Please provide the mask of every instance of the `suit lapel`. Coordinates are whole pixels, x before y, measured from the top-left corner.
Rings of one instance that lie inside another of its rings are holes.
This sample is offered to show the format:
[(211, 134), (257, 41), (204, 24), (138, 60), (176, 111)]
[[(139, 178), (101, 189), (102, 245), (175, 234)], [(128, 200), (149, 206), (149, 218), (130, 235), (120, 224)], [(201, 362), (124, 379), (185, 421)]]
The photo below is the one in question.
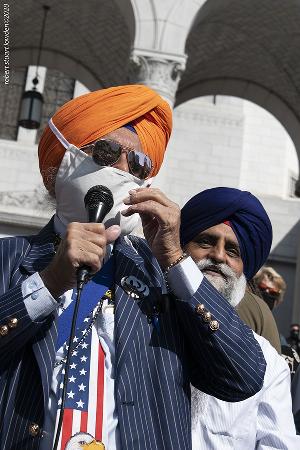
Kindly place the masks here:
[[(115, 333), (116, 359), (116, 369), (120, 371), (128, 354), (128, 350), (132, 347), (132, 341), (137, 335), (140, 327), (147, 323), (147, 315), (151, 313), (153, 305), (160, 301), (161, 290), (153, 285), (149, 277), (148, 271), (146, 270), (144, 260), (138, 253), (128, 238), (120, 240), (115, 247), (114, 253), (116, 258), (115, 273), (115, 300), (116, 304), (115, 313), (115, 322), (116, 326)], [(122, 278), (127, 276), (134, 276), (140, 281), (149, 287), (150, 295), (141, 300), (135, 300), (126, 293), (121, 284)]]
[[(55, 360), (55, 345), (57, 338), (57, 331), (56, 322), (57, 314), (56, 310), (50, 318), (44, 323), (40, 330), (36, 335), (32, 347), (40, 370), (43, 388), (44, 404), (44, 408), (47, 408), (48, 404), (49, 392), (51, 386), (53, 365)], [(38, 235), (32, 237), (31, 242), (31, 246), (29, 251), (24, 258), (20, 266), (20, 271), (29, 275), (42, 270), (50, 263), (54, 255), (54, 247), (53, 242), (55, 236), (53, 222), (53, 217), (50, 222), (44, 227)]]
[(20, 266), (20, 270), (27, 272), (27, 274), (31, 275), (35, 272), (43, 270), (50, 262), (54, 255), (54, 246), (53, 242), (55, 237), (54, 227), (53, 222), (54, 222), (53, 217), (48, 224), (42, 229), (38, 235), (32, 236), (31, 241), (31, 246), (29, 252), (25, 256), (22, 261)]

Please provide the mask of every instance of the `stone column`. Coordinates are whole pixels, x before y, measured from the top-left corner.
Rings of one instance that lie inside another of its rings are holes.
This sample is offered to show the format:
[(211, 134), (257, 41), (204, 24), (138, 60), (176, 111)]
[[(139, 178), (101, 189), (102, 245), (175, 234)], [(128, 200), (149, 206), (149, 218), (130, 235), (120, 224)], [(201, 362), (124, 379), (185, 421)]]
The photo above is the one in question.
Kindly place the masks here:
[(185, 69), (186, 55), (176, 55), (146, 50), (134, 49), (130, 58), (129, 79), (131, 83), (139, 84), (143, 84), (148, 86), (160, 94), (170, 105), (173, 108), (175, 100), (177, 88), (182, 74)]

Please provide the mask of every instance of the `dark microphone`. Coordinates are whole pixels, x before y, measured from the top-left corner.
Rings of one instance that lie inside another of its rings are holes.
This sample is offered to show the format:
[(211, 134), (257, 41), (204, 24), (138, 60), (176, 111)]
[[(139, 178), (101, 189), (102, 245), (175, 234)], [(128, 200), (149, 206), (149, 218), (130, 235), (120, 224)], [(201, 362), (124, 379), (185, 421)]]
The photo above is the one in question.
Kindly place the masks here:
[[(86, 194), (84, 198), (85, 207), (87, 212), (88, 218), (88, 222), (93, 223), (101, 223), (113, 206), (114, 202), (112, 192), (106, 187), (101, 185), (97, 185), (90, 188)], [(88, 280), (90, 273), (90, 269), (87, 265), (82, 267), (77, 270), (77, 284), (78, 288), (82, 288), (83, 284)]]

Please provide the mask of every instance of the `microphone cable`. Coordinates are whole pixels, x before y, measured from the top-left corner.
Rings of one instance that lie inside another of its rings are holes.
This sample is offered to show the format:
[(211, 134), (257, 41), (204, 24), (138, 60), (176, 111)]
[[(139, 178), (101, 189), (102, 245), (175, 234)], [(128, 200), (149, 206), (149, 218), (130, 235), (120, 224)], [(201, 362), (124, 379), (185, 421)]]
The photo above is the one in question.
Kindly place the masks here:
[(77, 284), (77, 292), (74, 310), (72, 322), (71, 327), (71, 331), (69, 339), (69, 344), (66, 357), (65, 367), (65, 371), (63, 379), (62, 400), (61, 406), (58, 423), (56, 431), (54, 445), (52, 450), (57, 450), (63, 420), (65, 403), (66, 402), (67, 384), (68, 377), (69, 373), (70, 360), (72, 355), (73, 349), (73, 341), (75, 336), (77, 319), (80, 302), (81, 295), (83, 288), (83, 284), (79, 282)]

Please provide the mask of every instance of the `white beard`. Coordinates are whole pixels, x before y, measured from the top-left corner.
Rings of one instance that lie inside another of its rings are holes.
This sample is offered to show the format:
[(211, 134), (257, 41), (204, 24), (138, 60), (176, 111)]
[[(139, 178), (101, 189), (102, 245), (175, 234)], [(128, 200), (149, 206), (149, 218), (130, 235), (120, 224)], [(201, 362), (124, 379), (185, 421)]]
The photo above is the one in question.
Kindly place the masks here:
[[(206, 258), (196, 263), (201, 271), (204, 271), (203, 274), (209, 281), (224, 297), (233, 307), (236, 307), (243, 297), (245, 293), (247, 281), (245, 275), (243, 274), (239, 277), (237, 277), (234, 271), (227, 265), (223, 263), (221, 264), (217, 264), (210, 259)], [(191, 387), (191, 411), (192, 429), (195, 429), (198, 421), (198, 418), (204, 414), (209, 400), (209, 396), (201, 391), (192, 386)], [(216, 267), (224, 276), (215, 276), (205, 273), (205, 267)]]
[[(197, 265), (202, 272), (203, 270), (203, 274), (209, 281), (224, 297), (232, 305), (230, 306), (236, 307), (243, 297), (245, 293), (247, 281), (245, 276), (243, 273), (239, 278), (235, 273), (228, 265), (223, 263), (217, 264), (210, 259), (207, 258), (197, 262)], [(224, 276), (215, 276), (205, 273), (205, 269), (209, 267), (214, 267), (218, 269)]]

